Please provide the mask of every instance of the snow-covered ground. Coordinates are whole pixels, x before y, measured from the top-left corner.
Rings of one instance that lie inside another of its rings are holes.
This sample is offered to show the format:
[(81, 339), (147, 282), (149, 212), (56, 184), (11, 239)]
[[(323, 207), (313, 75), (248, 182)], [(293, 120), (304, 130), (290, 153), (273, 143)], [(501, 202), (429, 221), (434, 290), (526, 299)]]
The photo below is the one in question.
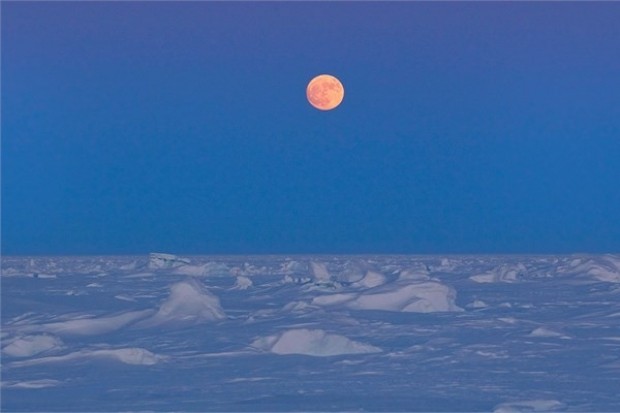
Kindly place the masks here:
[(2, 370), (2, 411), (494, 411), (498, 412), (571, 411), (620, 411), (620, 255), (528, 256), (334, 256), (178, 257), (168, 254), (153, 254), (149, 257), (8, 257), (2, 258)]

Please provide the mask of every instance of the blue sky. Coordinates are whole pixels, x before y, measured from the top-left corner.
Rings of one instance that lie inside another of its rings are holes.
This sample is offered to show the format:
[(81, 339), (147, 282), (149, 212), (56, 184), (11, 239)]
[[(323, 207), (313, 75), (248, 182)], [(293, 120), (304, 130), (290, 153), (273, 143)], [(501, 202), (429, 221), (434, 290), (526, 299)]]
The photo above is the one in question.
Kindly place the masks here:
[[(7, 254), (125, 254), (165, 251), (181, 253), (533, 253), (620, 251), (620, 3), (484, 2), (466, 3), (388, 2), (180, 2), (2, 2), (2, 253)], [(345, 100), (335, 111), (314, 110), (305, 99), (306, 82), (319, 73), (333, 73), (345, 86)]]

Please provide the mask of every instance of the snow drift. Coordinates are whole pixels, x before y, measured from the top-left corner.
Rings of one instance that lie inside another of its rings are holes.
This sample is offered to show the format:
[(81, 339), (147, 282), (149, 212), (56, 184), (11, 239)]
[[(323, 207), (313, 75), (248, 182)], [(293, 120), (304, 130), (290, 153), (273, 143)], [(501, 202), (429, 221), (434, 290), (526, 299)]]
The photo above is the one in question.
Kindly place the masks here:
[(154, 365), (166, 358), (160, 355), (155, 354), (143, 348), (122, 348), (118, 349), (82, 350), (60, 356), (55, 356), (31, 359), (31, 360), (10, 363), (14, 367), (24, 367), (41, 364), (58, 363), (81, 359), (108, 359), (131, 365)]
[(59, 338), (52, 335), (41, 334), (39, 335), (31, 335), (18, 337), (13, 339), (6, 346), (2, 348), (2, 354), (15, 357), (30, 357), (45, 352), (62, 348), (63, 344)]
[(564, 404), (556, 400), (526, 400), (524, 401), (519, 401), (499, 404), (494, 410), (494, 413), (514, 413), (547, 412), (557, 411), (564, 408)]
[(294, 354), (299, 354), (313, 356), (332, 356), (346, 354), (359, 354), (380, 352), (382, 350), (371, 345), (361, 343), (351, 340), (344, 336), (336, 334), (331, 334), (319, 329), (314, 330), (306, 329), (291, 329), (280, 334), (259, 338), (253, 342), (251, 346), (281, 355)]
[(170, 287), (171, 291), (169, 296), (161, 305), (156, 313), (151, 317), (137, 324), (138, 327), (149, 327), (163, 325), (184, 325), (197, 324), (227, 318), (221, 306), (218, 298), (210, 292), (200, 283), (193, 279), (185, 281), (174, 284)]
[(600, 281), (616, 283), (620, 283), (620, 257), (609, 254), (600, 257), (584, 259), (578, 258), (574, 259), (566, 266), (558, 268), (558, 272), (561, 274), (577, 276), (583, 275), (591, 277)]
[(418, 312), (423, 313), (461, 311), (463, 310), (455, 304), (456, 291), (452, 288), (439, 282), (431, 281), (409, 281), (405, 280), (387, 284), (368, 290), (362, 293), (344, 293), (318, 296), (312, 300), (312, 304), (321, 306), (342, 305), (354, 310), (378, 310), (402, 312)]
[(524, 277), (527, 272), (526, 267), (520, 263), (515, 265), (501, 265), (485, 273), (474, 275), (470, 277), (471, 280), (480, 283), (486, 283), (505, 282), (510, 283), (515, 282)]
[(88, 317), (78, 318), (57, 322), (31, 326), (21, 329), (24, 331), (44, 331), (60, 335), (89, 336), (110, 333), (146, 317), (154, 312), (152, 310), (145, 310), (141, 311), (134, 311), (106, 317)]

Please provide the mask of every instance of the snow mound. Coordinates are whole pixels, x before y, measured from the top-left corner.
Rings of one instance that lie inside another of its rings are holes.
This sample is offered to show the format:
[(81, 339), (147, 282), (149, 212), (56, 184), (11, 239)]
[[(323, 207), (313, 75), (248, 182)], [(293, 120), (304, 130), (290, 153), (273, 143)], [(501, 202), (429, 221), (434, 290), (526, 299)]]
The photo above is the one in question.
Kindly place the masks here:
[(535, 329), (527, 335), (530, 337), (551, 337), (570, 338), (560, 333), (544, 327), (540, 327)]
[(439, 265), (434, 267), (434, 271), (450, 272), (454, 270), (457, 266), (456, 262), (454, 260), (447, 258), (442, 258)]
[(352, 286), (359, 288), (371, 288), (376, 287), (382, 285), (386, 283), (386, 277), (382, 274), (378, 272), (372, 271), (368, 271), (362, 279), (352, 284)]
[(121, 349), (103, 350), (98, 350), (91, 352), (91, 356), (98, 357), (103, 357), (115, 359), (123, 363), (133, 365), (152, 365), (156, 364), (163, 359), (163, 356), (157, 355), (143, 348), (125, 348)]
[(480, 300), (474, 300), (474, 301), (466, 306), (469, 308), (487, 308), (488, 306), (484, 301)]
[(320, 262), (311, 262), (311, 272), (313, 276), (315, 283), (328, 283), (332, 280), (325, 264)]
[(287, 260), (281, 264), (279, 273), (290, 275), (291, 274), (307, 274), (308, 270), (307, 265), (295, 260)]
[(455, 304), (456, 292), (453, 288), (436, 281), (398, 281), (393, 283), (382, 285), (362, 293), (341, 293), (320, 295), (312, 299), (312, 305), (327, 306), (343, 305), (348, 308), (356, 310), (379, 310), (401, 312), (417, 312), (422, 313), (464, 311)]
[(119, 329), (129, 324), (146, 317), (154, 311), (152, 310), (143, 310), (141, 311), (127, 312), (119, 315), (106, 317), (98, 317), (78, 318), (60, 322), (50, 323), (30, 327), (29, 330), (40, 330), (61, 335), (96, 335), (108, 333)]
[(525, 275), (527, 271), (526, 267), (520, 263), (516, 265), (501, 265), (487, 272), (469, 277), (473, 281), (480, 283), (487, 283), (504, 282), (511, 283), (517, 281)]
[(159, 253), (150, 253), (149, 255), (148, 268), (156, 270), (159, 269), (167, 269), (172, 268), (191, 263), (188, 259), (181, 258), (171, 254)]
[(245, 290), (252, 286), (253, 285), (252, 281), (248, 277), (242, 276), (238, 276), (236, 279), (235, 285), (234, 285), (233, 289), (241, 290)]
[(556, 400), (529, 400), (525, 401), (521, 401), (505, 403), (496, 406), (493, 413), (515, 413), (538, 412), (544, 412), (557, 411), (565, 407), (564, 404)]
[(408, 268), (401, 270), (399, 276), (399, 280), (428, 280), (430, 272), (428, 268), (425, 264), (421, 263), (417, 263), (417, 265), (412, 266)]
[(353, 341), (342, 335), (328, 333), (323, 330), (297, 329), (292, 329), (277, 335), (259, 338), (252, 343), (252, 346), (280, 355), (297, 354), (322, 357), (346, 354), (360, 354), (381, 352), (381, 349), (374, 346)]
[(570, 275), (585, 275), (596, 279), (600, 281), (616, 283), (620, 283), (620, 258), (609, 254), (595, 259), (586, 259), (588, 260), (576, 259), (572, 260), (568, 267), (563, 269), (564, 272)]
[(143, 348), (121, 348), (119, 349), (85, 350), (78, 351), (61, 356), (46, 357), (11, 363), (12, 367), (24, 367), (41, 364), (57, 363), (61, 363), (74, 360), (85, 359), (99, 359), (97, 358), (109, 359), (131, 365), (154, 365), (161, 361), (166, 359), (166, 357), (155, 354)]
[(165, 325), (176, 324), (181, 325), (194, 324), (227, 318), (221, 306), (218, 298), (206, 289), (202, 284), (195, 280), (192, 279), (174, 284), (170, 288), (171, 292), (169, 297), (163, 302), (156, 314), (139, 324), (140, 327), (150, 327), (160, 325)]
[(454, 289), (439, 282), (429, 281), (411, 282), (405, 283), (401, 281), (395, 283), (380, 287), (373, 292), (360, 295), (346, 304), (350, 309), (369, 310), (381, 310), (390, 311), (427, 313), (434, 312), (441, 312), (462, 311), (462, 309), (455, 304), (456, 293)]
[(358, 282), (362, 280), (368, 272), (372, 270), (367, 262), (363, 260), (350, 260), (345, 263), (341, 271), (337, 275), (337, 279), (338, 281), (346, 284), (350, 284)]
[(338, 293), (336, 294), (332, 294), (320, 295), (313, 298), (311, 304), (315, 305), (324, 306), (329, 306), (341, 304), (346, 304), (350, 302), (360, 295), (356, 293)]
[(57, 337), (45, 334), (39, 335), (32, 335), (17, 337), (2, 349), (2, 354), (14, 357), (29, 357), (48, 351), (60, 349), (63, 347), (63, 342)]
[(332, 277), (329, 272), (325, 263), (319, 262), (310, 262), (311, 282), (303, 282), (306, 278), (298, 278), (296, 282), (305, 284), (304, 288), (307, 290), (332, 290), (341, 288), (341, 284)]

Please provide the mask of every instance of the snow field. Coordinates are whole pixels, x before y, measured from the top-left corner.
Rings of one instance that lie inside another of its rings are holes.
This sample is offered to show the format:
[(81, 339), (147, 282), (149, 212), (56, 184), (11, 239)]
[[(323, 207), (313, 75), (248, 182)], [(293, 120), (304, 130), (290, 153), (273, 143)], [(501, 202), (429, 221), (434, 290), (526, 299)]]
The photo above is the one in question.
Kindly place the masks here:
[[(154, 254), (149, 257), (3, 257), (2, 262), (2, 410), (90, 411), (146, 410), (221, 411), (289, 411), (301, 408), (311, 411), (487, 411), (504, 412), (567, 411), (618, 411), (620, 407), (616, 389), (620, 360), (615, 323), (620, 315), (618, 272), (619, 255), (440, 257), (380, 256), (357, 257), (331, 256), (257, 257), (178, 257), (171, 254)], [(33, 274), (49, 274), (55, 278), (37, 277)]]

